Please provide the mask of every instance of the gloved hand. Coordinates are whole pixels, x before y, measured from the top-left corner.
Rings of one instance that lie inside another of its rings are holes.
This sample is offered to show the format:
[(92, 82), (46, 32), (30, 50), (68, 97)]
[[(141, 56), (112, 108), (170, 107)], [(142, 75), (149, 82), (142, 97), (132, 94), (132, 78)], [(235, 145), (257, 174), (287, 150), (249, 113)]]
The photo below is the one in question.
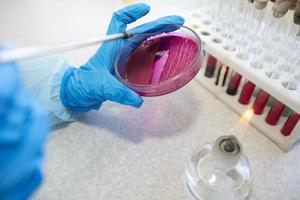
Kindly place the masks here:
[[(73, 111), (80, 112), (88, 111), (92, 109), (98, 110), (105, 100), (109, 100), (123, 104), (136, 107), (140, 107), (144, 100), (136, 93), (121, 83), (117, 79), (113, 74), (114, 70), (114, 64), (116, 57), (121, 49), (126, 45), (128, 45), (125, 40), (116, 40), (116, 41), (105, 43), (101, 46), (93, 57), (91, 57), (87, 63), (78, 69), (74, 68), (69, 68), (66, 72), (62, 80), (60, 96), (62, 102), (65, 107)], [(127, 25), (135, 21), (148, 13), (150, 9), (148, 5), (144, 4), (136, 4), (124, 8), (114, 13), (111, 20), (107, 33), (110, 34), (125, 32)], [(142, 25), (129, 31), (133, 33), (159, 33), (173, 31), (165, 24), (171, 24), (182, 25), (184, 22), (183, 18), (176, 16), (167, 16)]]
[(43, 152), (42, 148), (49, 130), (49, 122), (46, 117), (46, 115), (33, 100), (29, 94), (24, 89), (16, 64), (12, 63), (0, 64), (0, 199), (6, 200), (11, 199), (27, 199), (40, 183), (42, 178), (42, 174), (40, 169), (43, 156)]

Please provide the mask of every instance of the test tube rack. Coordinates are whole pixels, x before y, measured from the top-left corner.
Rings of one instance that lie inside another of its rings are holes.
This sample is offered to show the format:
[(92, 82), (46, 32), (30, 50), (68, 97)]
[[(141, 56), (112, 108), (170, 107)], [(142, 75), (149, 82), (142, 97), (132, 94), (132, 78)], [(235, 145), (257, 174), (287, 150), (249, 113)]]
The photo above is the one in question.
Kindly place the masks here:
[[(300, 88), (294, 90), (290, 90), (284, 87), (283, 86), (283, 79), (272, 79), (265, 77), (266, 70), (252, 67), (250, 61), (243, 55), (239, 55), (233, 48), (229, 48), (222, 43), (222, 38), (211, 28), (212, 22), (205, 14), (202, 7), (202, 9), (197, 9), (184, 15), (186, 20), (186, 26), (191, 27), (199, 35), (203, 42), (203, 47), (206, 53), (214, 56), (220, 62), (229, 67), (234, 71), (242, 75), (244, 79), (250, 80), (252, 82), (258, 87), (262, 89), (297, 113), (300, 113)], [(262, 133), (278, 145), (285, 152), (289, 151), (297, 141), (300, 141), (300, 123), (298, 123), (289, 136), (284, 136), (280, 131), (288, 117), (281, 117), (277, 125), (273, 126), (270, 125), (265, 122), (265, 118), (270, 108), (266, 107), (263, 114), (259, 115), (254, 115), (249, 122)], [(197, 74), (196, 79), (199, 83), (210, 91), (214, 95), (230, 107), (236, 112), (242, 115), (253, 106), (254, 97), (251, 98), (251, 102), (247, 105), (243, 105), (238, 102), (238, 98), (241, 88), (241, 84), (237, 95), (233, 96), (229, 96), (225, 91), (227, 87), (222, 87), (214, 85), (215, 79), (213, 78), (208, 78), (204, 76), (205, 66), (202, 66), (199, 73)], [(300, 82), (300, 74), (298, 77)]]

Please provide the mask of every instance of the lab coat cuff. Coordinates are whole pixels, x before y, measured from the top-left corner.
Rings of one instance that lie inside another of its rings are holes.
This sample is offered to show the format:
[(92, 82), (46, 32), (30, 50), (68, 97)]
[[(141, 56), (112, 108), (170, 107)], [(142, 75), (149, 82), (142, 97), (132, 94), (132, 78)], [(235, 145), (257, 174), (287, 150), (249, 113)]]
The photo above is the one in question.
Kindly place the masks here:
[(67, 69), (72, 66), (64, 59), (61, 59), (61, 67), (57, 73), (56, 71), (50, 84), (50, 93), (51, 107), (53, 108), (53, 112), (60, 121), (56, 121), (58, 120), (52, 118), (52, 124), (54, 125), (60, 122), (69, 121), (74, 121), (79, 118), (80, 114), (79, 112), (75, 112), (68, 109), (62, 104), (60, 95), (61, 87), (62, 80)]

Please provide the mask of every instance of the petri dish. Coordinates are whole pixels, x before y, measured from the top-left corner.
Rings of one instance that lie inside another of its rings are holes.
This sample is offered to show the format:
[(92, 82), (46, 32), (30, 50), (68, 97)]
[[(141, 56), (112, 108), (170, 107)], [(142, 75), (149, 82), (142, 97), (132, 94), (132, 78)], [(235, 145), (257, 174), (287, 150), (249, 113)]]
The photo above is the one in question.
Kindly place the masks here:
[(115, 62), (115, 74), (118, 79), (130, 88), (142, 96), (158, 96), (170, 93), (186, 85), (198, 72), (203, 62), (203, 47), (202, 42), (198, 35), (191, 29), (185, 26), (173, 25), (167, 25), (170, 32), (154, 34), (138, 34), (128, 39), (127, 43), (120, 51)]

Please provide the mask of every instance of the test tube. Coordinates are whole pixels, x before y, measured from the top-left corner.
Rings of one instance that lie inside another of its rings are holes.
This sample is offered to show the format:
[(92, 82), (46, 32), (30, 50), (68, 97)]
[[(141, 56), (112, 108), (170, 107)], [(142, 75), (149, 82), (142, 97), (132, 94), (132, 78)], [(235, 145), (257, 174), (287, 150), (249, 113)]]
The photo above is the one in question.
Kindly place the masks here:
[(281, 133), (285, 136), (289, 136), (297, 124), (300, 118), (300, 115), (298, 113), (294, 112), (291, 114), (290, 115), (286, 121), (284, 125), (281, 129)]
[[(211, 18), (213, 21), (214, 25), (218, 26), (220, 21), (220, 12), (222, 8), (222, 0), (213, 0), (210, 7), (211, 7), (212, 11), (213, 10)], [(217, 32), (219, 31), (218, 27), (214, 27), (214, 28)]]
[(215, 85), (220, 85), (222, 86), (224, 79), (225, 74), (228, 69), (229, 68), (224, 65), (221, 65), (218, 69), (217, 75), (215, 83)]
[(238, 53), (237, 56), (242, 59), (247, 59), (246, 51), (245, 47), (253, 40), (252, 36), (250, 41), (247, 36), (245, 38), (245, 34), (248, 35), (254, 34), (258, 24), (256, 16), (259, 12), (253, 11), (256, 10), (251, 4), (244, 0), (235, 0), (230, 7), (228, 12), (229, 20), (223, 19), (223, 21), (228, 21), (223, 31), (224, 47), (227, 50), (232, 51), (237, 50)]
[(300, 51), (298, 50), (299, 51), (294, 51), (288, 58), (287, 63), (286, 63), (289, 68), (288, 69), (286, 75), (286, 77), (283, 77), (284, 82), (283, 80), (282, 84), (286, 89), (291, 90), (296, 90), (298, 87), (299, 82), (296, 80), (295, 79), (295, 73), (299, 73), (297, 71), (300, 69), (296, 69), (300, 66), (300, 61), (299, 57)]
[[(250, 55), (255, 54), (259, 55), (262, 48), (261, 36), (265, 31), (263, 30), (266, 26), (262, 23), (267, 11), (267, 9), (262, 10), (258, 10), (251, 5), (248, 8), (247, 13), (247, 17), (246, 17), (244, 22), (242, 22), (241, 26), (243, 27), (241, 32), (239, 36), (236, 37), (236, 42), (239, 46), (238, 49), (238, 53), (239, 51), (238, 57), (242, 57), (242, 59), (248, 59), (250, 52)], [(246, 37), (244, 36), (246, 33)]]
[(255, 88), (255, 84), (248, 80), (243, 86), (239, 99), (239, 101), (240, 103), (245, 105), (249, 104), (250, 100)]
[(230, 80), (230, 81), (227, 88), (226, 93), (233, 96), (236, 95), (239, 87), (242, 76), (238, 73), (236, 72), (232, 77)]
[(276, 100), (269, 111), (268, 115), (266, 116), (265, 121), (270, 125), (276, 125), (278, 122), (286, 106), (282, 103), (280, 101)]
[(252, 42), (252, 44), (251, 44), (245, 48), (247, 53), (249, 51), (250, 63), (253, 68), (260, 69), (264, 68), (264, 63), (262, 59), (261, 53), (263, 48), (263, 46), (262, 42), (258, 40), (259, 41)]
[(264, 90), (260, 90), (257, 96), (256, 97), (255, 101), (252, 107), (253, 110), (255, 114), (262, 114), (265, 107), (268, 101), (270, 95), (266, 92)]
[(235, 27), (235, 31), (234, 29), (235, 35), (234, 39), (237, 47), (241, 45), (241, 43), (246, 43), (244, 42), (248, 40), (245, 37), (245, 32), (247, 35), (248, 31), (244, 31), (248, 29), (249, 29), (250, 24), (248, 22), (250, 17), (253, 21), (250, 15), (251, 15), (252, 8), (251, 4), (243, 0), (242, 0), (239, 2), (236, 18), (235, 16), (236, 22), (234, 23)]
[(212, 55), (208, 55), (207, 63), (204, 75), (209, 78), (213, 77), (214, 75), (214, 74), (216, 67), (217, 63), (217, 59), (213, 56)]
[(231, 46), (231, 41), (233, 37), (233, 28), (235, 21), (236, 23), (235, 16), (235, 9), (236, 5), (234, 0), (228, 0), (224, 3), (222, 3), (222, 7), (220, 19), (222, 22), (222, 34), (224, 43), (227, 47)]
[(222, 87), (224, 87), (226, 83), (229, 72), (229, 70), (230, 70), (228, 66), (226, 66), (226, 70), (223, 77), (222, 83)]

